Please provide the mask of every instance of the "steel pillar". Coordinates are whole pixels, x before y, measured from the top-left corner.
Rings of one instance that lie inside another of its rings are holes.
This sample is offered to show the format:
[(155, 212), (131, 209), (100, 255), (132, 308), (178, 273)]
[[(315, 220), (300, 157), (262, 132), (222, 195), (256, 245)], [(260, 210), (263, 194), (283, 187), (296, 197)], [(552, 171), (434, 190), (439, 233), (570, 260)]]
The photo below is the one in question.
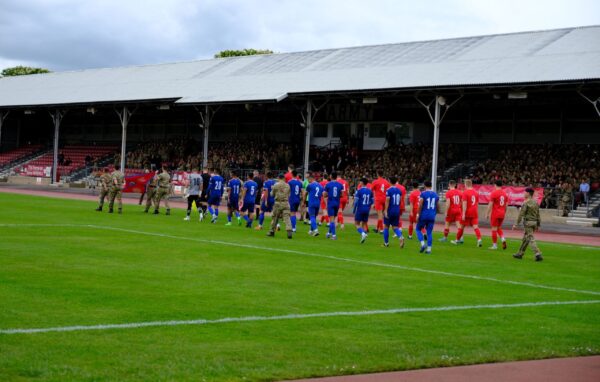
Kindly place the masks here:
[(129, 121), (131, 117), (135, 110), (131, 111), (127, 106), (123, 106), (122, 110), (115, 110), (121, 122), (122, 130), (121, 154), (120, 164), (121, 171), (125, 172), (126, 160), (126, 149), (127, 129)]
[(11, 111), (0, 111), (0, 148), (1, 150), (2, 141), (1, 139), (2, 135), (2, 131), (3, 123), (6, 118), (10, 112)]
[(57, 169), (58, 171), (58, 156), (59, 136), (59, 132), (61, 121), (64, 116), (65, 112), (61, 112), (58, 108), (52, 113), (51, 111), (50, 115), (52, 119), (54, 127), (53, 155), (52, 178), (51, 180), (52, 184), (56, 184), (58, 180), (57, 176), (58, 174)]
[(310, 143), (313, 121), (313, 105), (311, 101), (307, 100), (306, 106), (305, 127), (305, 141), (304, 148), (303, 169), (304, 173), (308, 172), (310, 149)]
[(436, 96), (434, 118), (433, 125), (434, 123), (433, 145), (432, 168), (432, 177), (431, 175), (432, 190), (437, 191), (437, 174), (438, 164), (439, 144), (439, 140), (440, 120), (441, 96)]

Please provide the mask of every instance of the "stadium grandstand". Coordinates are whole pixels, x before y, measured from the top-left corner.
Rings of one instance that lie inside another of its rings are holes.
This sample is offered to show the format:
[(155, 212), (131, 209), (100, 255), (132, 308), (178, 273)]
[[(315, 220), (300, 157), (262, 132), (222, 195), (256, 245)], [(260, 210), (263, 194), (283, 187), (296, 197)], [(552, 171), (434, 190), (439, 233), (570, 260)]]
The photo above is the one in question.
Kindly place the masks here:
[(224, 58), (165, 64), (85, 70), (0, 78), (0, 176), (7, 176), (9, 181), (32, 176), (32, 183), (76, 182), (96, 167), (118, 162), (131, 175), (167, 162), (172, 169), (183, 170), (196, 166), (244, 169), (283, 169), (289, 163), (301, 164), (301, 169), (324, 172), (343, 169), (351, 180), (383, 169), (406, 181), (431, 179), (435, 189), (444, 189), (447, 180), (472, 177), (476, 183), (488, 183), (501, 178), (506, 184), (545, 187), (544, 207), (567, 211), (573, 217), (587, 218), (597, 211), (598, 198), (587, 198), (583, 212), (574, 210), (583, 197), (577, 192), (580, 183), (590, 183), (592, 192), (600, 188), (600, 64), (600, 25), (552, 30), (254, 56)]

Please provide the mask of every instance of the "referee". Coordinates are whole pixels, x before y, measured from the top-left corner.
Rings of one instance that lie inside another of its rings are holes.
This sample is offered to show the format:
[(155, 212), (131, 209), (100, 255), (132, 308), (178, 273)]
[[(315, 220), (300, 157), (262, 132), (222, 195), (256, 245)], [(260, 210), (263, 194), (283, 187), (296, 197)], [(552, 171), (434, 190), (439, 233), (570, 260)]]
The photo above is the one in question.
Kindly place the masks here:
[(200, 214), (200, 221), (202, 221), (207, 211), (207, 207), (208, 197), (207, 192), (211, 176), (209, 173), (208, 168), (204, 167), (201, 174), (202, 182), (202, 190), (200, 198), (200, 207), (202, 211)]
[(262, 193), (263, 185), (263, 181), (261, 176), (260, 175), (258, 170), (253, 170), (253, 176), (254, 174), (253, 180), (257, 185), (256, 197), (255, 201), (256, 209), (256, 215), (254, 216), (258, 217), (260, 213), (260, 206)]

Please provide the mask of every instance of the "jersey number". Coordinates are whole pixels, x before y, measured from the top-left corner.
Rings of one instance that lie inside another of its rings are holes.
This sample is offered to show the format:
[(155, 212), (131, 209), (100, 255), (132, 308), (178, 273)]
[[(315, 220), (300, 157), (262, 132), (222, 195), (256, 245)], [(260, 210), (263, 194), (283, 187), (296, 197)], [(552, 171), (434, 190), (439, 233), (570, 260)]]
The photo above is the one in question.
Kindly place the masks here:
[(399, 205), (400, 203), (400, 194), (394, 194), (396, 195), (392, 195), (392, 204), (395, 205)]
[(435, 199), (433, 198), (427, 198), (426, 201), (427, 204), (426, 209), (431, 210), (433, 210), (435, 207)]
[(460, 203), (460, 196), (458, 195), (456, 195), (452, 197), (453, 201), (454, 206), (455, 205), (459, 205)]
[(505, 200), (504, 196), (501, 196), (499, 199), (499, 204), (500, 206), (504, 206), (505, 202)]
[(364, 194), (366, 195), (363, 195), (363, 203), (361, 204), (365, 205), (365, 206), (370, 204), (370, 198), (368, 194)]
[(471, 198), (471, 205), (474, 206), (476, 205), (476, 198), (477, 197), (473, 196)]

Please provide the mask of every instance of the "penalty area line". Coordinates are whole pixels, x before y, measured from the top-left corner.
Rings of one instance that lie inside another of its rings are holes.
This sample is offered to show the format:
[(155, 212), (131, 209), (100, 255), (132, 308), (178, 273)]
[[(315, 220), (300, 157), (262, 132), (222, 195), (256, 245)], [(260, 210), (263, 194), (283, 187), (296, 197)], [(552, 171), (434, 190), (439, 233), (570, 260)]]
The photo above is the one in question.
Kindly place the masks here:
[(224, 241), (180, 236), (114, 227), (89, 224), (26, 224), (0, 224), (0, 227), (70, 227), (87, 228), (129, 233), (197, 242), (210, 244), (214, 244), (237, 247), (292, 254), (304, 256), (328, 259), (343, 262), (395, 269), (453, 277), (513, 285), (524, 286), (534, 288), (567, 292), (591, 295), (600, 295), (600, 292), (596, 291), (584, 290), (517, 281), (500, 279), (491, 277), (473, 275), (434, 270), (373, 261), (360, 260), (348, 258), (281, 248), (276, 248), (239, 243)]
[(474, 305), (458, 306), (450, 306), (402, 308), (379, 310), (353, 311), (346, 311), (266, 316), (229, 317), (210, 320), (206, 319), (184, 320), (137, 322), (116, 324), (83, 325), (41, 328), (24, 328), (0, 329), (0, 334), (27, 334), (57, 332), (92, 331), (118, 329), (133, 329), (149, 327), (166, 327), (192, 325), (202, 325), (234, 323), (304, 319), (319, 318), (387, 315), (407, 313), (434, 312), (477, 310), (489, 310), (548, 306), (573, 305), (595, 304), (600, 303), (600, 300), (581, 300), (577, 301), (550, 301), (507, 304)]

